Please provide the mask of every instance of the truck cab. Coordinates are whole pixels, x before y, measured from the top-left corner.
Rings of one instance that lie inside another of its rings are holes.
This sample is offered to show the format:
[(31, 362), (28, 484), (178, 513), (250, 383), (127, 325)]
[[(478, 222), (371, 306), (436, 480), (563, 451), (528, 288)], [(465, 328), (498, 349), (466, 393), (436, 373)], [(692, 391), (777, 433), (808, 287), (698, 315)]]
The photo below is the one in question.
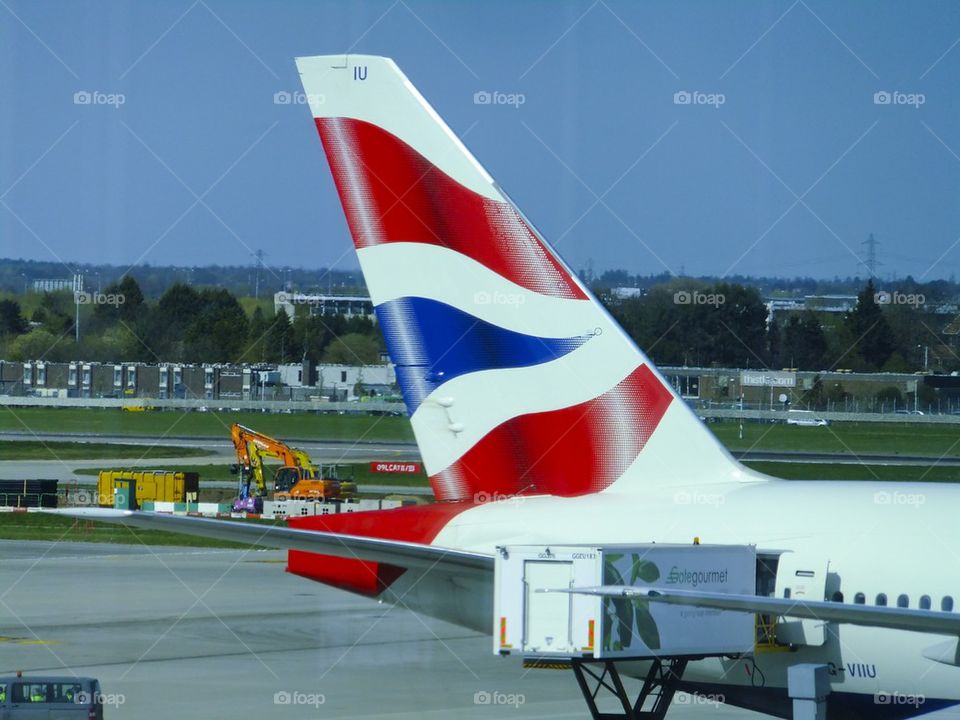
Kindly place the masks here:
[(68, 676), (41, 676), (29, 677), (16, 676), (12, 677), (0, 677), (0, 720), (103, 720), (102, 696), (99, 682), (96, 678)]

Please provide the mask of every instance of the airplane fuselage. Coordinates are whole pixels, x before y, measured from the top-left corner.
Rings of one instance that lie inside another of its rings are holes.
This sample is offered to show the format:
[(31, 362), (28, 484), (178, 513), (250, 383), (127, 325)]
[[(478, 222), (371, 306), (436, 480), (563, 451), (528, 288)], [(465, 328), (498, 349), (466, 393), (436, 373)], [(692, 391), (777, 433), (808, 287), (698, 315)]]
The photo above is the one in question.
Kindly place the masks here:
[[(493, 554), (497, 546), (516, 544), (692, 543), (696, 536), (706, 543), (755, 544), (759, 551), (789, 551), (827, 569), (828, 598), (851, 603), (877, 604), (878, 596), (885, 596), (888, 605), (918, 608), (925, 595), (934, 611), (951, 606), (960, 596), (960, 539), (954, 509), (960, 505), (960, 488), (940, 484), (906, 483), (769, 481), (652, 489), (642, 494), (621, 495), (613, 490), (576, 498), (538, 496), (509, 498), (474, 507), (454, 517), (433, 541), (435, 545)], [(861, 706), (865, 717), (908, 717), (960, 700), (960, 668), (926, 659), (922, 651), (952, 638), (900, 631), (844, 625), (828, 627), (823, 644), (756, 653), (752, 658), (736, 660), (705, 659), (690, 665), (684, 679), (690, 688), (772, 713), (785, 714), (790, 710), (785, 691), (787, 666), (801, 662), (828, 663), (835, 703), (852, 703), (844, 717), (856, 717)], [(488, 633), (492, 625), (492, 590), (489, 585), (410, 571), (385, 594), (384, 599)]]

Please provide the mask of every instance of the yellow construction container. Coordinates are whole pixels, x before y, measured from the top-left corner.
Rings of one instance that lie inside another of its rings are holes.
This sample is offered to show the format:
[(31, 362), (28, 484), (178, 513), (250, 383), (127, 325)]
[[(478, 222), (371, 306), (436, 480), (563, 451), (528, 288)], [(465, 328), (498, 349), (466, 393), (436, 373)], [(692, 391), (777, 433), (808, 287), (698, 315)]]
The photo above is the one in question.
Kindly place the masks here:
[(100, 472), (98, 478), (98, 505), (111, 508), (114, 504), (114, 492), (118, 481), (133, 481), (135, 485), (135, 499), (138, 507), (145, 501), (174, 502), (198, 502), (199, 474), (193, 472), (165, 471), (109, 470)]

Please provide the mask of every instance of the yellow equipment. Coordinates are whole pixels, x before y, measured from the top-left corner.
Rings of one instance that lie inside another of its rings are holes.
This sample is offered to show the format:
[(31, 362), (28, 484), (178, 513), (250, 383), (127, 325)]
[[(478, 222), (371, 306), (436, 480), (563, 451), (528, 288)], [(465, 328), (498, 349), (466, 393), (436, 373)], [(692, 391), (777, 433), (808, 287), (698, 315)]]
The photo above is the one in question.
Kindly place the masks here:
[(336, 465), (316, 466), (307, 453), (242, 425), (235, 424), (230, 428), (238, 462), (236, 468), (240, 475), (240, 497), (235, 507), (249, 509), (254, 505), (253, 499), (268, 496), (263, 466), (263, 457), (271, 457), (280, 460), (282, 465), (276, 472), (273, 481), (273, 493), (276, 500), (298, 499), (319, 501), (353, 498), (356, 493), (356, 484), (350, 481), (340, 479)]
[(135, 485), (135, 497), (138, 505), (146, 501), (173, 502), (198, 502), (199, 474), (192, 472), (162, 471), (110, 470), (100, 472), (98, 476), (98, 505), (111, 508), (114, 504), (114, 491), (119, 481), (132, 481)]

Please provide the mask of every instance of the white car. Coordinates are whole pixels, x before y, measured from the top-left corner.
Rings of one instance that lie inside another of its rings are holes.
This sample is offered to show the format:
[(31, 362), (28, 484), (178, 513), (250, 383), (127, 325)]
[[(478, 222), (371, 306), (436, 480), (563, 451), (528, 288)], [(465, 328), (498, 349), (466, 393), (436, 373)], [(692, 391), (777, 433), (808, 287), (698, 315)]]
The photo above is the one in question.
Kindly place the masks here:
[(788, 425), (807, 426), (828, 426), (828, 421), (817, 416), (813, 411), (807, 410), (792, 410), (788, 410), (786, 422)]

